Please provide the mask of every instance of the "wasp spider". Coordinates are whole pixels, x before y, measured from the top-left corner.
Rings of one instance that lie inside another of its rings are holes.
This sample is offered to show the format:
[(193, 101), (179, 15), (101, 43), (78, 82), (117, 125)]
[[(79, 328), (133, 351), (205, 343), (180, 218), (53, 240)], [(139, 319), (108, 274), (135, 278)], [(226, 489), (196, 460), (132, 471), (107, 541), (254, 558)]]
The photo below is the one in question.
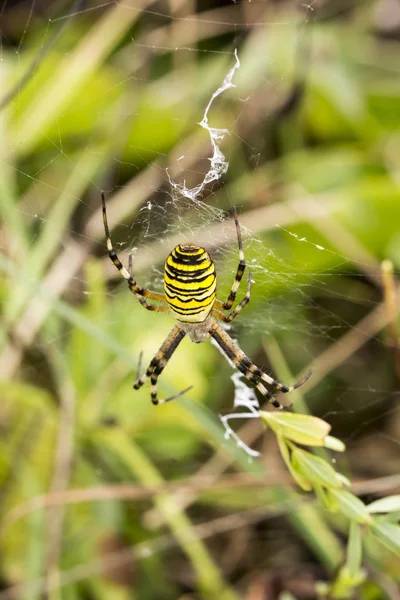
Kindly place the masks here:
[[(216, 298), (216, 275), (214, 262), (206, 250), (193, 244), (180, 244), (175, 247), (165, 261), (164, 274), (164, 294), (148, 290), (138, 285), (132, 275), (132, 256), (129, 257), (129, 272), (123, 265), (113, 247), (108, 226), (105, 197), (102, 191), (102, 203), (103, 219), (108, 251), (111, 260), (127, 282), (130, 290), (146, 310), (158, 312), (171, 312), (177, 322), (150, 363), (145, 374), (138, 377), (133, 387), (138, 390), (150, 377), (151, 385), (151, 400), (155, 405), (167, 402), (187, 392), (192, 386), (169, 398), (159, 399), (157, 392), (157, 380), (180, 343), (186, 335), (195, 343), (203, 342), (211, 336), (222, 350), (225, 355), (244, 376), (275, 408), (283, 409), (283, 405), (267, 390), (266, 384), (277, 391), (285, 393), (293, 391), (307, 381), (311, 374), (311, 371), (300, 381), (289, 387), (280, 383), (265, 373), (252, 362), (216, 320), (230, 323), (250, 300), (251, 282), (251, 272), (248, 277), (246, 294), (234, 310), (225, 315), (222, 310), (229, 311), (232, 307), (246, 266), (244, 258), (240, 228), (235, 208), (232, 213), (236, 227), (239, 252), (239, 262), (235, 278), (227, 299), (224, 303)], [(152, 304), (147, 300), (154, 300), (161, 304)]]

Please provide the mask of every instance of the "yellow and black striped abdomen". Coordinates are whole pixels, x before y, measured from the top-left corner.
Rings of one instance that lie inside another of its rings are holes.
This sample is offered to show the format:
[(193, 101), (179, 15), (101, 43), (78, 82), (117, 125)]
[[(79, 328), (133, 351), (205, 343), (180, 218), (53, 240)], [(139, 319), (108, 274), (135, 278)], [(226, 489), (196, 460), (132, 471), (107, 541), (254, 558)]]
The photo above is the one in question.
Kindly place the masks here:
[(214, 262), (204, 248), (189, 244), (176, 246), (166, 259), (164, 273), (164, 289), (166, 300), (175, 317), (178, 321), (197, 323), (204, 321), (212, 309), (216, 296), (216, 278)]

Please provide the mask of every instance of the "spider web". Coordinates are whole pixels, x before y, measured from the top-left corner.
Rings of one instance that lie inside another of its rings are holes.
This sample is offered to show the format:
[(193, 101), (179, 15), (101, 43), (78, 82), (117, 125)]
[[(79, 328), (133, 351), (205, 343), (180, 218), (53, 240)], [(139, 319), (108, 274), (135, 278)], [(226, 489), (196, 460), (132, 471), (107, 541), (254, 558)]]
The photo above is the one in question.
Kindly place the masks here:
[[(231, 207), (237, 206), (248, 268), (253, 275), (252, 300), (228, 330), (260, 367), (289, 385), (311, 367), (310, 409), (340, 428), (343, 440), (350, 443), (391, 417), (396, 425), (379, 427), (378, 439), (399, 445), (397, 395), (391, 360), (395, 356), (384, 330), (391, 321), (376, 248), (369, 248), (361, 226), (374, 218), (360, 212), (360, 226), (355, 222), (351, 205), (351, 185), (364, 167), (354, 147), (342, 145), (331, 156), (311, 146), (319, 131), (311, 130), (307, 153), (298, 139), (286, 149), (275, 126), (285, 121), (287, 139), (302, 138), (291, 116), (302, 96), (304, 79), (309, 76), (313, 86), (321, 73), (310, 68), (312, 20), (317, 4), (282, 3), (285, 9), (267, 2), (234, 2), (197, 12), (178, 1), (166, 6), (147, 2), (38, 3), (34, 1), (1, 4), (0, 80), (2, 92), (0, 173), (2, 202), (2, 270), (11, 283), (5, 293), (0, 369), (6, 378), (15, 378), (22, 368), (24, 381), (40, 382), (40, 370), (46, 371), (49, 351), (68, 342), (75, 327), (64, 306), (82, 306), (89, 297), (118, 305), (96, 327), (104, 332), (103, 342), (111, 348), (113, 330), (138, 330), (142, 348), (130, 348), (126, 360), (134, 370), (133, 358), (143, 348), (145, 364), (153, 357), (172, 322), (159, 314), (153, 330), (144, 332), (150, 322), (133, 307), (126, 286), (107, 258), (100, 208), (100, 189), (107, 190), (108, 216), (115, 247), (127, 267), (130, 252), (139, 285), (162, 291), (163, 261), (174, 245), (187, 241), (204, 245), (217, 261), (220, 299), (227, 298), (239, 258)], [(226, 437), (233, 437), (250, 458), (259, 455), (254, 442), (232, 426), (233, 420), (257, 418), (257, 397), (236, 372), (226, 383), (230, 401), (214, 407), (226, 429)], [(179, 348), (158, 384), (176, 379), (185, 350)], [(385, 255), (396, 263), (399, 255), (399, 235), (391, 232)], [(353, 87), (345, 100), (348, 119), (360, 109)], [(399, 140), (385, 140), (386, 166), (391, 164)], [(65, 319), (62, 326), (53, 324), (52, 312), (58, 300)], [(206, 350), (194, 346), (187, 351), (191, 362), (197, 353), (208, 367)], [(334, 51), (316, 35), (316, 55)], [(325, 104), (317, 116), (323, 129)], [(213, 361), (224, 361), (212, 347)], [(339, 89), (343, 73), (334, 72)], [(270, 149), (269, 140), (274, 137), (278, 150)], [(87, 269), (91, 269), (92, 286), (88, 285)], [(398, 181), (398, 161), (393, 170)], [(197, 375), (199, 389), (205, 382)], [(242, 282), (239, 301), (246, 289)], [(113, 283), (102, 288), (105, 279)]]
[[(169, 166), (162, 165), (166, 155), (155, 150), (155, 159), (149, 164), (145, 158), (152, 148), (134, 147), (137, 155), (143, 154), (142, 164), (155, 182), (135, 204), (137, 208), (133, 218), (116, 215), (110, 205), (110, 221), (124, 230), (117, 244), (119, 250), (132, 250), (137, 253), (134, 263), (141, 273), (145, 268), (153, 270), (145, 284), (160, 287), (162, 278), (161, 259), (176, 240), (197, 239), (213, 248), (217, 258), (221, 252), (229, 262), (234, 263), (236, 259), (234, 232), (227, 210), (222, 210), (219, 196), (230, 198), (230, 185), (222, 179), (231, 167), (223, 152), (229, 154), (230, 139), (240, 140), (248, 149), (257, 176), (258, 148), (252, 146), (252, 140), (240, 138), (240, 122), (246, 118), (261, 84), (272, 94), (276, 92), (276, 83), (268, 78), (268, 73), (273, 70), (273, 61), (266, 48), (259, 74), (253, 78), (250, 91), (246, 79), (246, 64), (241, 65), (237, 49), (223, 53), (226, 65), (219, 64), (215, 90), (202, 92), (202, 118), (199, 123), (209, 137), (208, 141), (194, 130), (195, 140), (183, 154), (179, 145), (170, 154)], [(307, 338), (336, 339), (337, 330), (345, 330), (353, 325), (330, 310), (316, 305), (309, 293), (310, 289), (329, 287), (329, 278), (345, 276), (356, 268), (376, 282), (378, 278), (376, 261), (361, 246), (350, 256), (338, 246), (329, 248), (313, 240), (320, 239), (319, 235), (304, 236), (292, 230), (302, 209), (309, 212), (310, 220), (324, 216), (325, 207), (317, 206), (318, 200), (299, 185), (295, 192), (299, 199), (290, 206), (297, 214), (280, 217), (277, 205), (268, 199), (264, 204), (272, 209), (264, 214), (273, 218), (250, 229), (243, 225), (246, 250), (251, 256), (250, 265), (255, 282), (254, 290), (260, 281), (275, 288), (283, 287), (291, 291), (290, 303), (278, 295), (273, 301), (265, 295), (268, 307), (261, 318), (255, 310), (243, 316), (247, 327), (259, 330), (266, 336), (280, 328), (296, 330), (304, 339), (302, 350), (306, 350)], [(78, 2), (69, 9), (56, 4), (51, 16), (36, 14), (36, 3), (23, 4), (22, 16), (26, 21), (19, 39), (13, 41), (12, 32), (2, 31), (3, 38), (1, 60), (12, 64), (13, 77), (3, 68), (4, 102), (9, 106), (3, 117), (3, 126), (11, 129), (26, 147), (21, 154), (29, 151), (29, 136), (16, 127), (12, 130), (13, 121), (23, 109), (27, 89), (38, 94), (41, 86), (40, 77), (51, 49), (63, 43), (64, 30), (75, 20), (104, 15), (108, 8), (116, 7), (113, 2), (82, 7)], [(43, 134), (44, 154), (34, 169), (24, 171), (12, 157), (19, 155), (16, 144), (3, 153), (2, 165), (8, 177), (16, 170), (23, 196), (18, 211), (19, 219), (33, 224), (33, 244), (48, 221), (50, 195), (66, 193), (55, 182), (52, 167), (63, 163), (80, 169), (73, 152), (64, 152), (63, 132), (64, 109), (61, 104), (54, 116), (54, 125), (59, 133), (56, 143), (50, 135)], [(152, 49), (161, 55), (174, 51), (177, 57), (203, 53), (212, 60), (220, 58), (221, 51), (200, 50), (193, 46), (165, 46), (160, 42), (150, 44), (151, 39), (163, 38), (163, 23), (159, 28), (154, 25), (143, 34), (133, 37), (124, 48), (121, 60), (129, 54), (136, 58), (139, 66)], [(133, 21), (140, 16), (151, 24), (152, 19), (184, 25), (195, 20), (188, 16), (168, 15), (145, 6), (140, 8), (128, 3), (120, 3), (117, 7)], [(235, 29), (236, 40), (240, 39), (240, 28), (253, 27), (256, 37), (262, 29), (270, 24), (257, 5), (256, 16), (262, 15), (258, 22), (248, 6), (247, 22), (211, 20), (209, 25)], [(306, 22), (313, 10), (311, 4), (304, 14), (282, 23), (273, 23), (271, 37), (290, 31), (292, 60), (299, 48), (297, 24)], [(312, 273), (296, 259), (297, 249), (305, 244), (308, 248), (310, 266), (318, 253), (329, 253), (331, 265), (327, 271)], [(136, 65), (132, 75), (122, 77), (104, 91), (111, 96), (121, 85), (131, 82), (138, 86), (150, 82), (135, 76)], [(292, 237), (291, 254), (282, 258), (277, 247), (282, 233)], [(304, 310), (296, 311), (296, 322), (290, 319), (292, 304), (324, 314), (326, 322), (320, 323)], [(71, 111), (77, 118), (90, 100), (80, 97)], [(118, 156), (111, 153), (111, 160), (125, 170), (138, 168), (134, 163), (123, 163)], [(233, 104), (226, 127), (222, 95)], [(110, 191), (122, 193), (129, 188), (117, 178)], [(98, 207), (79, 197), (77, 201), (96, 216)], [(121, 109), (124, 117), (140, 116), (140, 110)], [(84, 280), (72, 273), (71, 283), (79, 289)], [(268, 243), (258, 235), (265, 230), (273, 231)], [(107, 105), (99, 109), (99, 119), (107, 118)], [(203, 145), (205, 151), (190, 155), (191, 148)], [(192, 85), (202, 91), (200, 77), (195, 77)], [(90, 180), (94, 189), (101, 187), (97, 176)], [(209, 127), (209, 118), (220, 122), (217, 127)], [(227, 274), (222, 287), (227, 287), (232, 271)], [(202, 160), (208, 168), (199, 176)], [(189, 188), (188, 179), (201, 180)], [(200, 17), (200, 22), (208, 23), (207, 14)], [(159, 231), (158, 223), (162, 223), (162, 240)], [(72, 228), (69, 233), (83, 235)], [(304, 275), (303, 282), (299, 282), (299, 273)], [(308, 362), (312, 362), (314, 356), (308, 355)], [(172, 114), (171, 120), (180, 120)], [(263, 254), (264, 261), (257, 260)]]
[[(50, 131), (39, 136), (40, 159), (26, 170), (20, 165), (34, 143), (37, 124), (31, 114), (17, 122), (30, 95), (38, 96), (37, 103), (52, 98), (56, 91), (50, 86), (42, 91), (42, 80), (53, 50), (58, 48), (73, 53), (77, 46), (84, 57), (86, 48), (68, 40), (68, 28), (74, 24), (86, 26), (91, 18), (107, 21), (107, 10), (122, 13), (133, 28), (139, 18), (144, 22), (144, 32), (134, 33), (118, 53), (117, 39), (125, 33), (122, 24), (115, 35), (114, 48), (103, 48), (104, 55), (111, 50), (110, 61), (131, 61), (120, 77), (104, 85), (97, 118), (87, 129), (90, 138), (83, 143), (92, 155), (98, 124), (108, 119), (109, 105), (122, 86), (150, 87), (150, 103), (163, 83), (162, 78), (143, 77), (142, 68), (151, 52), (175, 56), (177, 66), (166, 88), (172, 96), (164, 101), (172, 107), (170, 119), (184, 128), (187, 123), (198, 123), (198, 130), (192, 127), (193, 137), (177, 143), (168, 153), (140, 145), (147, 129), (140, 116), (155, 120), (146, 127), (157, 129), (157, 115), (146, 114), (145, 104), (127, 108), (126, 99), (117, 113), (118, 127), (123, 133), (125, 122), (137, 121), (126, 143), (140, 164), (127, 161), (100, 142), (97, 152), (115, 166), (108, 194), (116, 196), (117, 212), (110, 203), (109, 216), (111, 226), (118, 229), (116, 247), (123, 256), (133, 251), (135, 267), (144, 285), (162, 289), (162, 260), (176, 242), (196, 240), (210, 248), (217, 259), (231, 267), (219, 275), (221, 291), (228, 291), (237, 258), (234, 228), (229, 216), (229, 206), (242, 204), (232, 191), (236, 165), (230, 165), (229, 156), (239, 142), (246, 149), (251, 167), (242, 185), (251, 186), (263, 176), (258, 167), (260, 148), (253, 145), (252, 137), (241, 137), (241, 125), (254, 110), (262, 88), (274, 99), (262, 110), (276, 119), (292, 91), (301, 70), (307, 70), (307, 62), (296, 62), (296, 54), (301, 55), (308, 36), (307, 24), (314, 13), (314, 5), (307, 5), (283, 22), (273, 21), (273, 14), (263, 2), (245, 6), (231, 5), (220, 9), (195, 16), (163, 13), (145, 4), (139, 7), (132, 3), (75, 4), (67, 7), (57, 3), (40, 15), (34, 1), (14, 7), (3, 4), (2, 12), (20, 16), (25, 23), (16, 39), (6, 26), (2, 30), (1, 61), (3, 65), (3, 127), (10, 129), (11, 142), (1, 161), (6, 178), (12, 178), (15, 170), (21, 193), (17, 219), (32, 227), (32, 245), (51, 222), (50, 209), (54, 197), (72, 194), (57, 184), (57, 167), (68, 166), (72, 181), (86, 165), (64, 138), (66, 96), (56, 101)], [(312, 365), (315, 356), (309, 340), (338, 343), (338, 335), (355, 325), (344, 316), (317, 302), (316, 295), (330, 293), (330, 279), (367, 276), (374, 284), (380, 279), (379, 267), (372, 255), (336, 222), (336, 232), (330, 234), (323, 222), (328, 216), (329, 199), (322, 207), (316, 195), (295, 182), (285, 211), (270, 197), (261, 203), (264, 209), (241, 219), (246, 253), (254, 281), (253, 294), (258, 296), (255, 310), (249, 309), (241, 314), (242, 330), (257, 331), (265, 338), (283, 331), (294, 332), (306, 365)], [(72, 226), (59, 232), (59, 236), (80, 237), (96, 244), (101, 240), (101, 224), (98, 219), (97, 190), (107, 186), (107, 179), (96, 174), (88, 182), (92, 188), (86, 198), (83, 192), (71, 203), (71, 212), (81, 204), (87, 223), (86, 228)], [(191, 60), (196, 55), (216, 64), (210, 71), (215, 87), (202, 85), (201, 74), (194, 76), (187, 88), (198, 96), (196, 111), (184, 118), (173, 111), (185, 71), (178, 61)], [(187, 38), (202, 39), (202, 32), (183, 30), (197, 22), (219, 31), (233, 33), (231, 50), (213, 50), (187, 44)], [(79, 92), (67, 116), (77, 121), (79, 132), (79, 117), (92, 102), (77, 85)], [(78, 270), (71, 269), (59, 291), (75, 288), (77, 294), (85, 293), (85, 281)], [(355, 392), (372, 397), (367, 403), (385, 402), (385, 391), (368, 387), (346, 388), (342, 394)], [(131, 198), (129, 172), (140, 168), (144, 184), (137, 198)], [(318, 230), (306, 235), (295, 232), (301, 214), (306, 214), (311, 226), (319, 219)], [(17, 348), (15, 362), (5, 339), (4, 363), (13, 372), (22, 357)], [(255, 76), (248, 76), (252, 47), (263, 50)], [(316, 254), (328, 255), (328, 269), (312, 272)], [(168, 26), (176, 27), (179, 46), (166, 45)], [(274, 58), (276, 40), (283, 36), (289, 45), (284, 53)], [(36, 329), (33, 323), (31, 338), (24, 339), (25, 320), (15, 334), (26, 344), (35, 339)], [(340, 286), (331, 293), (337, 298), (358, 303), (359, 297), (350, 298)], [(13, 302), (6, 310), (6, 317), (13, 321), (18, 313)], [(283, 63), (283, 70), (277, 79), (274, 72), (278, 58)], [(342, 401), (337, 396), (335, 413), (343, 414)], [(71, 59), (68, 73), (73, 84), (75, 63)], [(24, 315), (29, 322), (35, 307), (28, 308)], [(290, 241), (281, 255), (279, 247), (289, 236)], [(378, 301), (370, 299), (370, 309), (378, 308)], [(107, 274), (117, 280), (118, 274), (110, 268)], [(334, 233), (347, 239), (338, 244)], [(268, 28), (265, 44), (258, 43)], [(249, 29), (252, 33), (243, 44), (242, 39)], [(11, 217), (5, 210), (5, 226)], [(261, 235), (266, 231), (271, 232), (267, 240)], [(278, 85), (286, 88), (283, 97)], [(2, 245), (7, 248), (7, 235)], [(119, 320), (114, 314), (109, 321)]]

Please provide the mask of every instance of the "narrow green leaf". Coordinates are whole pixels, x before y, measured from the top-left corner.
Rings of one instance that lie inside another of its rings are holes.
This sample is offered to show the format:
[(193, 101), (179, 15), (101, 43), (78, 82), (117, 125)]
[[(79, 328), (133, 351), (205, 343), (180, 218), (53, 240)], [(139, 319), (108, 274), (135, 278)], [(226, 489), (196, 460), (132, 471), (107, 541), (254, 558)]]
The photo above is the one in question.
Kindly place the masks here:
[(400, 526), (390, 523), (384, 520), (376, 519), (373, 523), (370, 528), (372, 534), (380, 540), (386, 547), (400, 557)]
[(384, 498), (378, 500), (373, 502), (367, 506), (368, 513), (386, 513), (395, 512), (400, 510), (400, 495), (395, 495)]
[(270, 426), (273, 431), (297, 443), (304, 445), (321, 446), (325, 445), (325, 439), (332, 427), (323, 420), (313, 416), (301, 414), (289, 413), (271, 412), (261, 411), (261, 417), (266, 424)]
[(324, 487), (318, 484), (314, 484), (314, 490), (316, 495), (321, 503), (328, 511), (333, 512), (337, 512), (338, 507), (330, 495), (328, 495)]
[(354, 574), (350, 573), (347, 564), (340, 569), (336, 578), (331, 587), (331, 598), (340, 599), (347, 599), (352, 600), (355, 596), (356, 588), (360, 586), (365, 581), (367, 574), (365, 570), (361, 569), (357, 570)]
[(337, 476), (344, 486), (350, 487), (351, 485), (351, 481), (344, 475), (340, 473), (336, 473)]
[(277, 435), (278, 444), (280, 449), (281, 453), (286, 465), (294, 479), (301, 488), (306, 491), (311, 491), (312, 487), (308, 481), (304, 477), (292, 464), (288, 447), (287, 446), (284, 437), (280, 435)]
[(318, 555), (323, 557), (324, 562), (330, 572), (336, 571), (343, 562), (344, 558), (342, 546), (340, 541), (330, 529), (320, 510), (310, 504), (303, 504), (298, 511), (293, 513), (292, 518), (296, 517), (301, 517), (301, 521), (297, 520), (296, 526), (303, 534), (307, 540), (312, 551)]
[(292, 459), (293, 467), (302, 473), (304, 477), (314, 484), (318, 484), (330, 488), (340, 488), (342, 484), (335, 471), (325, 460), (306, 451), (296, 448), (292, 454)]
[(324, 444), (326, 448), (339, 452), (344, 452), (346, 447), (344, 443), (340, 440), (332, 436), (327, 436), (325, 437)]
[(349, 574), (352, 579), (355, 579), (360, 570), (362, 557), (362, 544), (361, 529), (359, 524), (355, 521), (351, 521), (350, 525), (348, 545), (347, 548), (347, 567)]
[(340, 511), (344, 513), (348, 518), (359, 523), (371, 523), (372, 519), (368, 512), (366, 507), (362, 501), (351, 493), (347, 491), (334, 489), (330, 489), (329, 492), (337, 501)]

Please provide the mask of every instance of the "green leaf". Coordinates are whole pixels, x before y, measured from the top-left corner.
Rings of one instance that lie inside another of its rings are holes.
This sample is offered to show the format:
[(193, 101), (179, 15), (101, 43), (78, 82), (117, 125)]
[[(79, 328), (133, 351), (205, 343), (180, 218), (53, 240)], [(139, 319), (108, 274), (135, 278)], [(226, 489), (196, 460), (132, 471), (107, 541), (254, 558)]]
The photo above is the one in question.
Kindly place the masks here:
[(330, 425), (321, 419), (310, 415), (276, 412), (269, 412), (261, 411), (260, 413), (263, 420), (275, 433), (302, 445), (325, 446), (325, 439), (331, 429)]
[(381, 519), (376, 519), (373, 523), (370, 528), (372, 534), (380, 540), (386, 547), (400, 557), (400, 526), (393, 524)]
[(335, 471), (325, 460), (304, 450), (296, 448), (292, 454), (292, 462), (295, 469), (301, 472), (304, 477), (314, 484), (321, 485), (327, 487), (340, 488), (342, 484)]
[(386, 513), (395, 512), (400, 510), (400, 495), (395, 495), (384, 498), (378, 500), (373, 502), (367, 506), (368, 513)]
[(339, 452), (344, 452), (346, 447), (344, 443), (340, 440), (332, 436), (327, 435), (324, 441), (326, 443), (324, 444), (326, 448)]
[(351, 485), (351, 481), (344, 475), (340, 473), (336, 473), (337, 476), (344, 486), (350, 487)]
[(338, 512), (338, 506), (334, 499), (329, 495), (324, 487), (318, 484), (314, 484), (314, 491), (320, 502), (328, 511), (333, 512)]
[(360, 525), (357, 522), (353, 521), (350, 524), (349, 539), (347, 549), (347, 566), (348, 572), (351, 578), (355, 579), (360, 571), (361, 564), (362, 558), (362, 541)]
[(277, 438), (282, 457), (292, 476), (301, 488), (306, 491), (311, 491), (312, 487), (309, 483), (299, 471), (292, 464), (289, 451), (284, 438), (280, 435), (278, 435)]
[(364, 523), (368, 524), (371, 523), (372, 519), (368, 512), (366, 507), (362, 501), (351, 493), (347, 491), (334, 489), (330, 489), (329, 492), (337, 501), (340, 511), (344, 513), (348, 518), (359, 523)]
[(340, 599), (347, 599), (352, 600), (355, 596), (355, 591), (365, 580), (367, 576), (367, 572), (363, 569), (359, 569), (354, 574), (350, 573), (347, 565), (344, 565), (340, 570), (335, 580), (331, 586), (331, 598)]

